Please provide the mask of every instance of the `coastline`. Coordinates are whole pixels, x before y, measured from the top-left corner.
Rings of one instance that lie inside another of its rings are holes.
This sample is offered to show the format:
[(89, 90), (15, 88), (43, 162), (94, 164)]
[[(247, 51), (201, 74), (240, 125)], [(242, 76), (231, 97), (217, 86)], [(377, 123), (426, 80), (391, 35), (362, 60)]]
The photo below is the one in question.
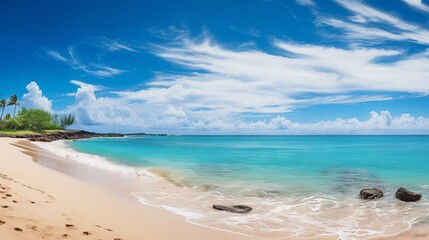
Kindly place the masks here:
[(16, 133), (12, 132), (8, 133), (0, 133), (0, 137), (8, 138), (12, 138), (27, 139), (34, 142), (51, 142), (61, 140), (73, 140), (86, 139), (96, 137), (115, 137), (138, 136), (167, 136), (167, 134), (157, 134), (135, 133), (130, 133), (126, 134), (118, 133), (101, 133), (91, 132), (83, 130), (53, 130), (51, 131), (40, 132), (26, 133)]
[[(134, 198), (126, 194), (83, 181), (46, 167), (34, 162), (31, 156), (35, 152), (30, 149), (22, 149), (10, 144), (25, 143), (30, 141), (8, 138), (0, 138), (0, 147), (2, 151), (2, 156), (0, 160), (0, 183), (3, 189), (1, 206), (5, 206), (0, 213), (0, 220), (6, 222), (0, 225), (0, 236), (4, 239), (56, 239), (60, 238), (73, 239), (175, 239), (220, 239), (224, 240), (257, 239), (255, 238), (231, 233), (187, 223), (183, 217), (158, 207), (151, 207), (140, 203)], [(17, 227), (23, 231), (16, 230)]]
[[(42, 144), (46, 146), (51, 146), (58, 143), (37, 143), (36, 145), (25, 140), (8, 139), (9, 143), (17, 144), (19, 141), (20, 148), (13, 146), (9, 146), (16, 151), (23, 151), (35, 158), (37, 154), (43, 154), (38, 159), (47, 159), (47, 161), (39, 161), (37, 164), (29, 159), (27, 155), (21, 156), (19, 158), (27, 157), (27, 161), (33, 163), (29, 168), (42, 168), (46, 171), (55, 173), (84, 185), (86, 187), (80, 187), (76, 190), (71, 189), (66, 201), (73, 199), (73, 193), (81, 192), (80, 188), (85, 188), (89, 187), (97, 189), (97, 192), (101, 191), (104, 193), (96, 198), (101, 202), (118, 200), (114, 207), (108, 207), (114, 210), (111, 216), (118, 216), (115, 211), (124, 211), (123, 207), (129, 209), (131, 215), (123, 213), (129, 220), (125, 223), (148, 221), (154, 224), (150, 227), (151, 233), (147, 233), (147, 230), (141, 226), (132, 226), (115, 223), (111, 221), (106, 223), (110, 226), (115, 226), (108, 229), (119, 229), (114, 233), (130, 232), (136, 230), (135, 235), (131, 235), (121, 239), (140, 239), (144, 236), (150, 239), (258, 239), (254, 237), (249, 237), (219, 230), (214, 228), (204, 227), (194, 224), (186, 222), (185, 217), (174, 214), (158, 206), (158, 207), (140, 203), (125, 190), (127, 184), (136, 180), (130, 179), (130, 174), (123, 174), (124, 176), (117, 178), (121, 174), (111, 173), (116, 177), (106, 176), (106, 171), (99, 171), (97, 168), (73, 161), (53, 155), (48, 151), (55, 152), (55, 149), (37, 149), (38, 144)], [(429, 235), (429, 227), (425, 225), (414, 227), (396, 236), (386, 237), (378, 237), (372, 239), (395, 239), (399, 240), (412, 239), (426, 239)], [(161, 229), (167, 222), (171, 222), (175, 231), (182, 232), (182, 234), (177, 234), (165, 235)], [(78, 212), (85, 210), (86, 214), (95, 214), (94, 210), (82, 208), (79, 203), (79, 209), (74, 211)], [(100, 229), (94, 225), (88, 224), (86, 228), (91, 228), (95, 235), (98, 234)], [(152, 216), (161, 216), (162, 219), (154, 223), (152, 218), (148, 219), (147, 212)], [(58, 180), (51, 174), (47, 174), (44, 178)], [(85, 196), (92, 199), (93, 190), (89, 193), (85, 192)], [(172, 188), (168, 188), (164, 191), (175, 191), (174, 184), (170, 184)], [(139, 188), (138, 184), (132, 184), (131, 189), (135, 190)], [(140, 212), (145, 216), (134, 217), (136, 211)], [(109, 179), (115, 179), (116, 182), (105, 182)], [(323, 239), (339, 239), (331, 236)], [(138, 191), (147, 191), (146, 186)], [(2, 138), (0, 138), (2, 149), (4, 144)], [(87, 216), (86, 220), (95, 218)], [(77, 239), (81, 239), (82, 235), (78, 235)], [(107, 239), (112, 238), (112, 235), (108, 235)], [(153, 178), (148, 174), (148, 180)], [(139, 235), (138, 231), (145, 232)], [(88, 179), (88, 175), (94, 176)], [(97, 205), (93, 201), (92, 206)], [(41, 189), (45, 192), (45, 187)], [(98, 198), (103, 195), (103, 199)], [(145, 222), (144, 226), (149, 226)], [(70, 235), (69, 239), (74, 239)], [(91, 173), (85, 175), (85, 172)], [(53, 169), (60, 171), (59, 173)], [(1, 231), (0, 236), (3, 236)], [(100, 224), (95, 225), (104, 226)], [(15, 237), (13, 239), (20, 239)]]

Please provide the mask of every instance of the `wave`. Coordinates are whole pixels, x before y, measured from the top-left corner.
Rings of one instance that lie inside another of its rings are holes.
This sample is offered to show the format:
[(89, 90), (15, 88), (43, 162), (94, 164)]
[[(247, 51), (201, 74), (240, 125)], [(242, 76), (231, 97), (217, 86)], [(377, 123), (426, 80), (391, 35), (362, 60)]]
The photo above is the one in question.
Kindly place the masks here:
[[(151, 192), (133, 193), (144, 204), (161, 206), (170, 211), (185, 217), (188, 222), (239, 233), (272, 239), (286, 239), (290, 238), (299, 239), (316, 239), (326, 237), (336, 237), (343, 240), (368, 239), (377, 237), (392, 236), (410, 229), (417, 224), (424, 224), (429, 216), (428, 203), (404, 203), (388, 198), (375, 201), (366, 201), (353, 197), (341, 199), (335, 196), (324, 195), (306, 196), (298, 198), (287, 198), (283, 197), (273, 198), (246, 197), (238, 198), (229, 198), (218, 192), (193, 192), (178, 191), (161, 193)], [(222, 212), (211, 209), (211, 204), (222, 204), (226, 205), (239, 204), (251, 205), (255, 209), (249, 214), (239, 215)]]
[(123, 165), (118, 164), (108, 160), (107, 158), (101, 156), (79, 152), (75, 150), (66, 144), (67, 140), (60, 140), (53, 142), (48, 143), (40, 142), (34, 142), (34, 144), (41, 148), (62, 158), (80, 163), (85, 165), (123, 174), (131, 175), (144, 178), (153, 179), (158, 179), (160, 177), (144, 168), (131, 167)]

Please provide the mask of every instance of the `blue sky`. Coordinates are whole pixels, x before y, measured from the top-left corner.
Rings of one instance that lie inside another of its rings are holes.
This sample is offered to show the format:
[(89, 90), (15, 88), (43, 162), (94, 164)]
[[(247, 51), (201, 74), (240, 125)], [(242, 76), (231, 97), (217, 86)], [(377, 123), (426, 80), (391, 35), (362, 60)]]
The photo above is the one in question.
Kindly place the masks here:
[(15, 93), (21, 98), (22, 106), (43, 108), (54, 113), (75, 113), (79, 123), (73, 127), (97, 131), (160, 132), (188, 134), (378, 134), (429, 133), (429, 12), (429, 2), (417, 0), (396, 0), (388, 1), (318, 0), (245, 0), (236, 1), (3, 1), (0, 5), (0, 96), (5, 97)]

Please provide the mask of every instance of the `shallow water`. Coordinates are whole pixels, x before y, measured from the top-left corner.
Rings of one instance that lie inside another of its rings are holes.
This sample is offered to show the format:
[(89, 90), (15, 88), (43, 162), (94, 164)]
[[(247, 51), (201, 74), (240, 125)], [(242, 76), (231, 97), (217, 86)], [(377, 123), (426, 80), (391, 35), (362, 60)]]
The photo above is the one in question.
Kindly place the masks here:
[[(119, 165), (131, 167), (139, 171), (143, 169), (163, 177), (176, 185), (177, 190), (165, 192), (160, 188), (133, 194), (146, 204), (162, 205), (174, 212), (187, 216), (188, 220), (196, 223), (238, 232), (270, 238), (331, 236), (342, 239), (364, 239), (377, 236), (396, 234), (409, 228), (413, 225), (428, 222), (429, 210), (429, 202), (425, 198), (417, 203), (403, 203), (396, 200), (394, 194), (397, 188), (401, 186), (420, 192), (425, 196), (429, 196), (429, 136), (172, 136), (162, 137), (145, 136), (121, 138), (96, 138), (88, 140), (68, 142), (71, 147), (81, 152), (102, 156)], [(242, 215), (227, 214), (210, 209), (213, 203), (220, 204), (234, 204), (241, 203), (250, 205), (255, 208), (250, 214)], [(356, 198), (359, 190), (365, 187), (380, 187), (385, 193), (385, 197), (378, 201), (363, 201)]]

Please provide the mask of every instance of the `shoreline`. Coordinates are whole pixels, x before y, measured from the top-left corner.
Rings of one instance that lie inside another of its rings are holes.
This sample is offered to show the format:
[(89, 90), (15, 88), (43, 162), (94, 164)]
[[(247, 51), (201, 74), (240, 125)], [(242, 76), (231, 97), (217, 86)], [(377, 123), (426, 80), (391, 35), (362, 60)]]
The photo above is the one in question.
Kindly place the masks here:
[[(0, 220), (6, 222), (0, 225), (0, 236), (4, 239), (56, 239), (60, 238), (73, 239), (116, 239), (193, 239), (197, 240), (202, 239), (242, 240), (255, 238), (208, 228), (185, 222), (185, 218), (158, 207), (151, 207), (142, 204), (127, 194), (78, 179), (36, 163), (29, 154), (36, 153), (30, 149), (22, 149), (12, 145), (23, 141), (29, 144), (29, 141), (9, 138), (0, 138), (0, 144), (3, 156), (0, 160), (0, 185), (9, 193), (1, 193), (12, 195), (2, 200), (2, 206), (8, 206), (0, 212)], [(23, 231), (14, 230), (16, 227)], [(66, 224), (73, 225), (66, 228)]]
[[(64, 165), (64, 162), (60, 164), (56, 167), (63, 167), (63, 169), (56, 169), (62, 173), (71, 176), (75, 179), (82, 181), (87, 184), (94, 185), (98, 188), (102, 188), (107, 191), (112, 193), (113, 189), (113, 195), (119, 195), (123, 198), (128, 198), (128, 201), (133, 201), (134, 208), (146, 207), (153, 208), (164, 211), (171, 215), (179, 217), (181, 221), (188, 225), (191, 225), (216, 232), (220, 232), (227, 235), (220, 238), (210, 238), (212, 233), (204, 233), (209, 234), (209, 238), (204, 234), (204, 239), (257, 239), (259, 238), (240, 235), (229, 231), (192, 222), (188, 223), (183, 216), (179, 216), (178, 214), (167, 210), (161, 205), (152, 205), (148, 203), (141, 203), (136, 200), (136, 198), (129, 196), (129, 190), (122, 191), (125, 189), (124, 185), (119, 184), (115, 184), (103, 182), (101, 183), (94, 180), (99, 180), (114, 179), (118, 180), (117, 173), (112, 173), (113, 178), (103, 175), (107, 173), (102, 169), (100, 173), (94, 166), (87, 166), (82, 163), (72, 161), (64, 161), (69, 163), (71, 166)], [(395, 239), (399, 240), (412, 239), (426, 239), (429, 235), (429, 227), (425, 225), (418, 227), (414, 227), (410, 230), (406, 230), (398, 235), (372, 238), (373, 239)], [(32, 149), (31, 148), (40, 144), (50, 146), (57, 143), (39, 143), (33, 144), (26, 140), (27, 147), (26, 151), (35, 158), (35, 154), (44, 154), (43, 158), (49, 158), (49, 149), (42, 150)], [(95, 176), (91, 179), (86, 179), (81, 175), (76, 175), (76, 172), (84, 172), (89, 171), (91, 175)], [(136, 182), (127, 174), (119, 179), (123, 178), (119, 182), (127, 183)], [(47, 166), (46, 163), (38, 162), (38, 165), (43, 165), (49, 168), (53, 168), (55, 169), (55, 166)], [(51, 156), (54, 163), (60, 160), (57, 156)], [(129, 188), (135, 190), (139, 188), (135, 183)], [(338, 237), (329, 236), (323, 239), (338, 239)], [(166, 189), (165, 191), (174, 191), (174, 186), (170, 189)], [(74, 174), (67, 173), (71, 168)], [(146, 187), (139, 190), (140, 191), (147, 191)], [(175, 235), (173, 239), (182, 239)], [(322, 239), (316, 237), (308, 239)], [(149, 178), (144, 180), (151, 180), (150, 175)], [(142, 177), (137, 174), (137, 178)], [(164, 238), (154, 238), (157, 239), (166, 239)], [(26, 148), (25, 145), (20, 148)], [(188, 237), (185, 239), (194, 239)], [(126, 238), (130, 240), (135, 238)], [(295, 238), (287, 238), (291, 240)], [(78, 167), (79, 164), (83, 166)], [(55, 171), (53, 169), (48, 170)], [(164, 182), (163, 185), (165, 187)]]

